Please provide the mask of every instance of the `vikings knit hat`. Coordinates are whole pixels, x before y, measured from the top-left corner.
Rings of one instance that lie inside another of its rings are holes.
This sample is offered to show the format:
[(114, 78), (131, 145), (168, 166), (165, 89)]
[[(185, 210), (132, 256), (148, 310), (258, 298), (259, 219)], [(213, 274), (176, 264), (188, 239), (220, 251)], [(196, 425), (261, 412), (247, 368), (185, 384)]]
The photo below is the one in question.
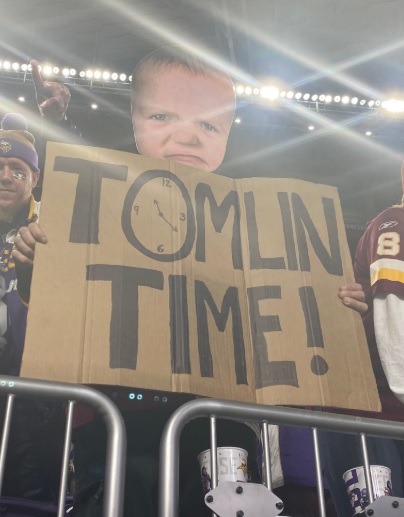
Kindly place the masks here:
[(1, 121), (0, 138), (0, 157), (9, 158), (7, 157), (19, 158), (28, 164), (32, 170), (39, 172), (38, 163), (38, 155), (34, 146), (35, 142), (35, 138), (31, 133), (27, 131), (27, 123), (25, 118), (21, 115), (13, 113), (7, 113)]

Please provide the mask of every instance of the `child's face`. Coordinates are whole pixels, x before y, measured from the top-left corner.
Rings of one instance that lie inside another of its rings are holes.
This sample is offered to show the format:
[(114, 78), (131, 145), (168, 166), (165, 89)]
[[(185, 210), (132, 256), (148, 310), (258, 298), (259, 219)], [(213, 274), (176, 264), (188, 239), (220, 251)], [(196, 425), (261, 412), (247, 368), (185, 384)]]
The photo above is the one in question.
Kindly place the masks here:
[(158, 68), (145, 71), (140, 79), (140, 84), (135, 105), (132, 106), (132, 118), (136, 143), (139, 152), (143, 155), (184, 163), (205, 171), (213, 171), (219, 167), (223, 161), (234, 113), (234, 92), (231, 84), (211, 76), (194, 73), (180, 66)]

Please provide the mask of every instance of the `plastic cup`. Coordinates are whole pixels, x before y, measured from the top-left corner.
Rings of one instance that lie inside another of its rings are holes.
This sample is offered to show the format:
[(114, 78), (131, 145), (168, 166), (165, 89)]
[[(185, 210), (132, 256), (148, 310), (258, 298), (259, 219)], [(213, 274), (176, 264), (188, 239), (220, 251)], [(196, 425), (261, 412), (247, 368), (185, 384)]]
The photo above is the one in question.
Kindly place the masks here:
[[(247, 451), (241, 448), (233, 447), (217, 447), (217, 454), (218, 483), (226, 481), (247, 482), (248, 475), (247, 470), (247, 459), (248, 455)], [(200, 453), (198, 456), (200, 471), (204, 495), (211, 490), (211, 465), (210, 448)]]
[[(355, 515), (363, 511), (369, 504), (369, 500), (366, 485), (364, 468), (361, 466), (349, 470), (344, 473), (343, 477), (352, 509), (352, 515)], [(387, 495), (392, 495), (391, 472), (388, 467), (376, 465), (370, 465), (371, 476), (371, 480), (375, 499)]]

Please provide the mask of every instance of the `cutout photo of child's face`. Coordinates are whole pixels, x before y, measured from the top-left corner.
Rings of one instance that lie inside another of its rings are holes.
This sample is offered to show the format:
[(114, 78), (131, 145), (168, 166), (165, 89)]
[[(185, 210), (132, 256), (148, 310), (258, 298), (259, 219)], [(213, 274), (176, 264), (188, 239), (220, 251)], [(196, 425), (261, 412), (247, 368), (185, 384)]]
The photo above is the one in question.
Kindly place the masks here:
[(132, 117), (135, 139), (139, 153), (146, 156), (171, 160), (189, 165), (205, 171), (215, 171), (221, 164), (225, 155), (228, 138), (234, 115), (234, 91), (231, 83), (213, 75), (193, 72), (179, 65), (152, 67), (142, 72), (135, 100), (132, 107)]

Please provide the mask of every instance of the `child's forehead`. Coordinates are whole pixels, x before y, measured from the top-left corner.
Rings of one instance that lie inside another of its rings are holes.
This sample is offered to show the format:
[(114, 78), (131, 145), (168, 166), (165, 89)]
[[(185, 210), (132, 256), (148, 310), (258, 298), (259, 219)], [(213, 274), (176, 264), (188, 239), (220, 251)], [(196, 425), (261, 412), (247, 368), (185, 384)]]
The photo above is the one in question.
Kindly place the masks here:
[(180, 63), (149, 63), (142, 68), (138, 73), (136, 80), (141, 87), (142, 93), (148, 92), (147, 85), (159, 82), (162, 74), (166, 79), (179, 80), (183, 82), (194, 82), (209, 83), (213, 86), (221, 87), (228, 90), (229, 96), (234, 96), (234, 89), (232, 81), (229, 76), (224, 73), (206, 70), (202, 70), (190, 68)]

